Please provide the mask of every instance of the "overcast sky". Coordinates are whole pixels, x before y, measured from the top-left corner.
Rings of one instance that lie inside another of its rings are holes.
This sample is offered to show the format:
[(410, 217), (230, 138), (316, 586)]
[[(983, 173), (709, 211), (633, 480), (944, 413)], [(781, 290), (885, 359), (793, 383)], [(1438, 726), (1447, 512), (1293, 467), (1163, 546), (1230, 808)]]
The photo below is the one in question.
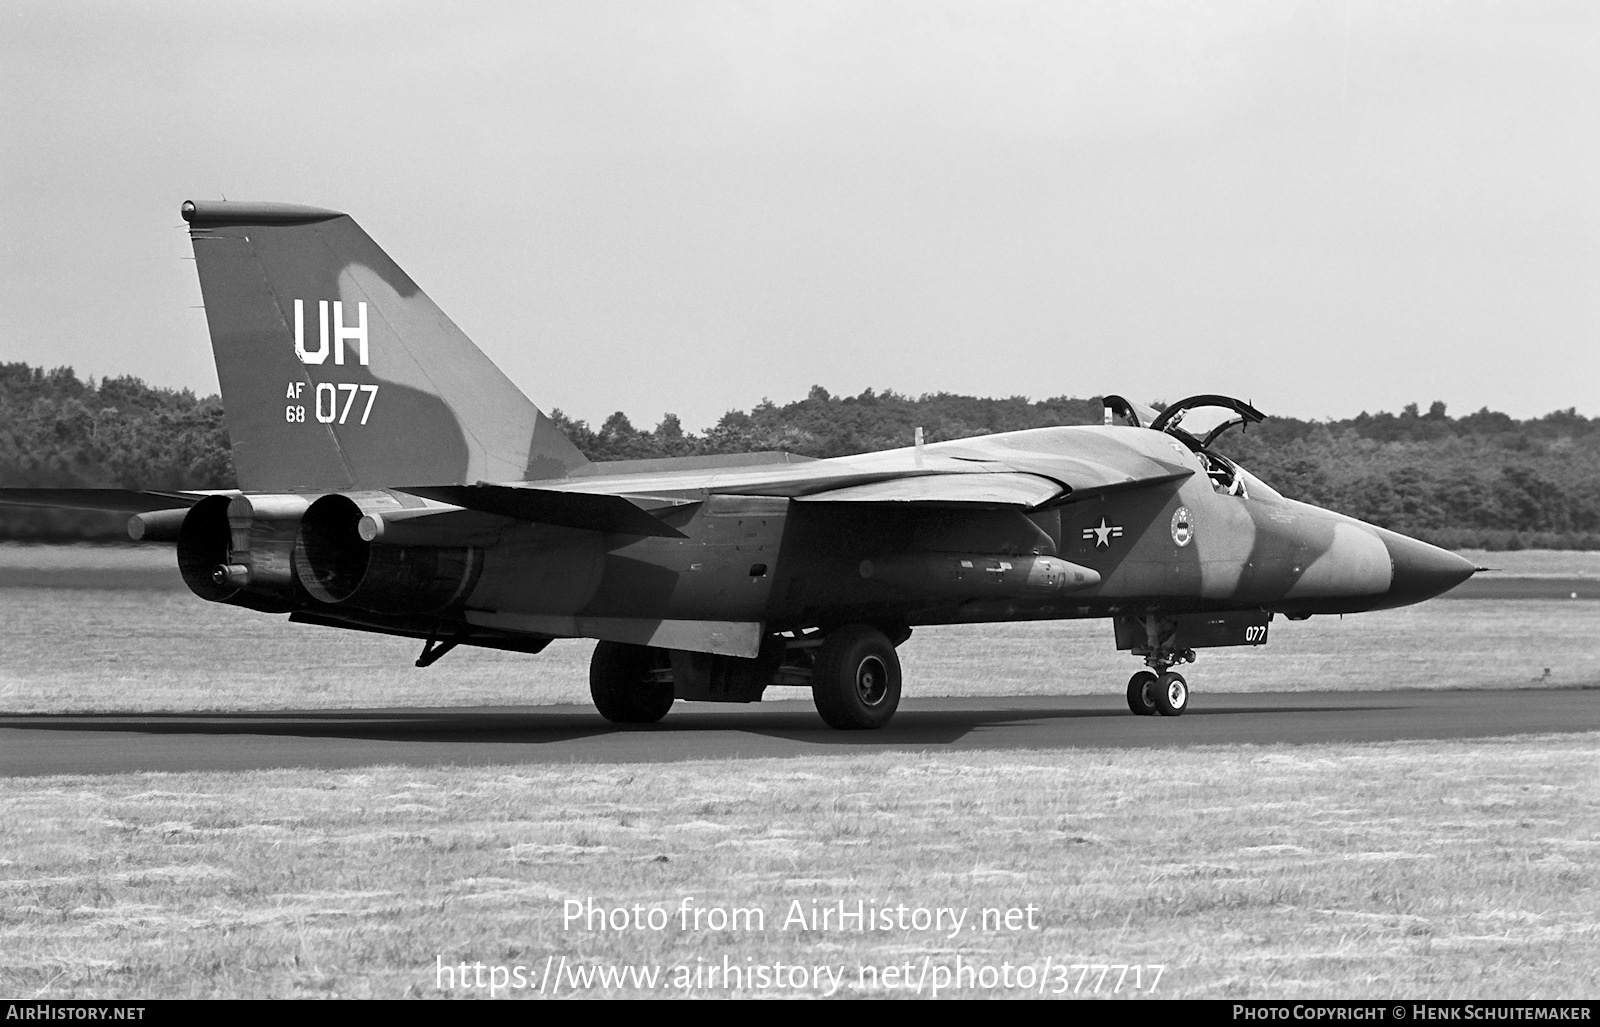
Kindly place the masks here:
[(619, 408), (644, 428), (671, 410), (697, 431), (729, 409), (802, 398), (809, 388), (1043, 396), (1121, 392), (1146, 401), (1211, 391), (1242, 395), (1269, 413), (1330, 418), (1442, 399), (1456, 415), (1487, 406), (1526, 418), (1569, 406), (1600, 416), (1600, 4), (1589, 2), (866, 2), (162, 3), (4, 0), (0, 23), (0, 358), (213, 392), (217, 388), (180, 201), (221, 197), (306, 203), (348, 211), (539, 405), (596, 423)]

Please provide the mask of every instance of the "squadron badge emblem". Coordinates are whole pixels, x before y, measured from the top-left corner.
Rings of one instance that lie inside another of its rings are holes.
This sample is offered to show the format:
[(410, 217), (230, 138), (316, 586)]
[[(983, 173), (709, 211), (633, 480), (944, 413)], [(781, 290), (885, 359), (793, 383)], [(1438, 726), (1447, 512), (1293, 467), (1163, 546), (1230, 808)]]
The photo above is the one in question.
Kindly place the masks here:
[(1172, 517), (1171, 524), (1171, 536), (1175, 544), (1180, 547), (1188, 546), (1193, 537), (1193, 526), (1189, 510), (1185, 507), (1179, 507)]

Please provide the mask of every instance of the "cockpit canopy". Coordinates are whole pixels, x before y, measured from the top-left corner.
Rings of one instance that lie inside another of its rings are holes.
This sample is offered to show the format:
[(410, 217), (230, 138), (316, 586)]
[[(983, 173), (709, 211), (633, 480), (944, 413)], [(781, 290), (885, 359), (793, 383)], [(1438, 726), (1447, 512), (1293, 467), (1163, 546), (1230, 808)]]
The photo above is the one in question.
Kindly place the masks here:
[(1104, 396), (1105, 423), (1144, 427), (1170, 435), (1195, 454), (1218, 492), (1247, 498), (1252, 493), (1277, 496), (1276, 492), (1227, 458), (1210, 451), (1211, 445), (1229, 429), (1237, 425), (1242, 429), (1267, 417), (1250, 404), (1231, 397), (1214, 394), (1201, 394), (1178, 401), (1159, 412), (1120, 396)]
[(1231, 427), (1262, 422), (1267, 416), (1248, 403), (1234, 398), (1215, 394), (1203, 394), (1186, 398), (1170, 405), (1160, 412), (1117, 395), (1103, 397), (1107, 425), (1119, 420), (1126, 425), (1167, 432), (1184, 441), (1195, 451), (1204, 450)]

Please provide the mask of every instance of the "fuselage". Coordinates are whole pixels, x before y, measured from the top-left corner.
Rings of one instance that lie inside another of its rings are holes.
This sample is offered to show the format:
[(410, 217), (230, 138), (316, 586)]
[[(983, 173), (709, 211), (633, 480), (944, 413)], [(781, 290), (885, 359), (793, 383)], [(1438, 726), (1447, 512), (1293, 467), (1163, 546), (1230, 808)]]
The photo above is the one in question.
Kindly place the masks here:
[[(1453, 554), (1340, 514), (1286, 498), (1240, 468), (1226, 485), (1212, 476), (1217, 466), (1164, 433), (1132, 427), (1087, 426), (1036, 429), (884, 453), (806, 463), (805, 476), (830, 490), (917, 459), (999, 466), (1066, 483), (1086, 451), (1109, 464), (1160, 461), (1193, 472), (1162, 484), (1107, 490), (1028, 512), (979, 504), (806, 502), (805, 496), (760, 496), (761, 474), (739, 473), (740, 494), (718, 492), (732, 471), (660, 471), (625, 482), (596, 475), (595, 490), (623, 487), (685, 504), (661, 517), (684, 534), (682, 538), (617, 536), (550, 527), (515, 528), (485, 553), (483, 571), (466, 604), (469, 620), (488, 625), (582, 635), (586, 623), (622, 619), (761, 624), (768, 633), (857, 621), (919, 624), (1090, 617), (1161, 612), (1255, 609), (1295, 616), (1375, 609), (1421, 601), (1471, 576), (1473, 566)], [(794, 469), (773, 468), (774, 489), (794, 477)]]

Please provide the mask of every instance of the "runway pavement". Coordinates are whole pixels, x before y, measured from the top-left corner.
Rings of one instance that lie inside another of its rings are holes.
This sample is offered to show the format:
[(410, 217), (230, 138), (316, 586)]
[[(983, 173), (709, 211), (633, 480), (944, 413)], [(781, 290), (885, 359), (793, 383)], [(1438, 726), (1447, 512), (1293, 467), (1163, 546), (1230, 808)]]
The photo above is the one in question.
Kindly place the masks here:
[(745, 706), (681, 703), (657, 726), (618, 728), (585, 706), (136, 714), (16, 715), (0, 717), (0, 776), (212, 770), (232, 771), (296, 767), (343, 769), (383, 765), (455, 765), (648, 762), (901, 751), (950, 754), (979, 750), (1030, 750), (1065, 752), (1079, 749), (1460, 739), (1600, 730), (1600, 689), (1521, 689), (1500, 690), (1194, 694), (1189, 711), (1179, 718), (1133, 717), (1120, 696), (905, 700), (890, 728), (874, 732), (837, 732), (824, 727), (808, 700), (790, 699)]

